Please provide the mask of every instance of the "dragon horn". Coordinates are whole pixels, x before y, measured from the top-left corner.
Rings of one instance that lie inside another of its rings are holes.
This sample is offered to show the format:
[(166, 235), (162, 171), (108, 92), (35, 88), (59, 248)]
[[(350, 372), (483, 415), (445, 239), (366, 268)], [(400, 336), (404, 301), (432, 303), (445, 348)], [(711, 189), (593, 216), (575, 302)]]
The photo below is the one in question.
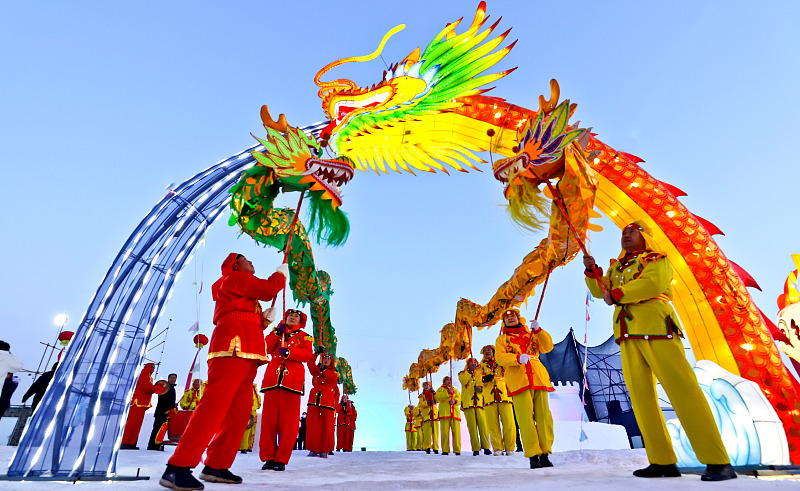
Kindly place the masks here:
[(560, 95), (560, 88), (558, 83), (555, 79), (551, 79), (550, 83), (551, 91), (551, 96), (549, 100), (545, 99), (544, 95), (539, 95), (539, 112), (540, 112), (546, 115), (551, 113), (556, 106), (558, 102)]
[(265, 128), (271, 128), (284, 134), (287, 130), (288, 124), (286, 120), (285, 114), (280, 114), (277, 122), (274, 121), (271, 116), (267, 105), (263, 105), (260, 111), (260, 115)]
[(400, 24), (385, 34), (377, 49), (372, 53), (368, 55), (355, 57), (350, 57), (335, 61), (327, 65), (317, 73), (314, 80), (315, 84), (320, 87), (319, 96), (321, 97), (327, 92), (337, 87), (347, 87), (353, 89), (357, 88), (356, 84), (350, 80), (346, 79), (339, 79), (329, 82), (321, 82), (320, 79), (326, 72), (340, 65), (350, 62), (359, 62), (368, 61), (373, 59), (380, 55), (385, 44), (389, 38), (398, 32), (404, 29), (406, 25)]

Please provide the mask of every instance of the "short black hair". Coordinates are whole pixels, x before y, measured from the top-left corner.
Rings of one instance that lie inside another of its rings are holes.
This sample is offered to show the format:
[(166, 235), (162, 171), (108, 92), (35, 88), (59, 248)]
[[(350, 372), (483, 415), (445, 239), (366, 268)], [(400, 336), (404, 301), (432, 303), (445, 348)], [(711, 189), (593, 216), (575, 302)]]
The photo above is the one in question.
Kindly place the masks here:
[(0, 350), (9, 351), (10, 351), (10, 346), (7, 342), (0, 340)]
[(174, 375), (177, 379), (178, 374), (176, 373), (170, 373), (168, 376), (168, 378)]

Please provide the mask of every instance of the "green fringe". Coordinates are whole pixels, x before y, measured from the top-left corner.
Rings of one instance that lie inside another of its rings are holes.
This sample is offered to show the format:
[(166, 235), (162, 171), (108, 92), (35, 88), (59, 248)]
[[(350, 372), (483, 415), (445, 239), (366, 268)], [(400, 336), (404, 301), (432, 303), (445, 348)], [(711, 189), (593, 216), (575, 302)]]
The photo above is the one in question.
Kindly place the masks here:
[(308, 229), (311, 236), (314, 236), (317, 243), (322, 244), (324, 243), (334, 247), (342, 245), (346, 242), (349, 234), (349, 222), (345, 213), (339, 208), (334, 209), (331, 205), (330, 201), (322, 198), (323, 191), (311, 191), (309, 201), (310, 216)]

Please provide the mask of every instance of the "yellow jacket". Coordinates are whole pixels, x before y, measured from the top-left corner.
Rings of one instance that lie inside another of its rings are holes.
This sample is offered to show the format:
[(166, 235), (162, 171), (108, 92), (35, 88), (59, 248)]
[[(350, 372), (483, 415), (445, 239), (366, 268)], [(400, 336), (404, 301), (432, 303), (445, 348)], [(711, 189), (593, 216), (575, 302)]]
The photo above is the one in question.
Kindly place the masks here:
[(474, 391), (476, 386), (482, 386), (482, 374), (479, 366), (471, 373), (466, 369), (458, 373), (459, 380), (462, 386), (461, 407), (463, 409), (479, 408), (483, 407), (483, 393)]
[(407, 432), (415, 432), (414, 424), (415, 420), (414, 413), (414, 409), (412, 405), (412, 407), (406, 406), (404, 409), (404, 414), (406, 419), (405, 430)]
[(432, 419), (437, 421), (436, 412), (436, 407), (435, 398), (433, 403), (429, 404), (426, 399), (424, 392), (419, 395), (419, 404), (418, 406), (420, 409), (423, 423)]
[[(448, 387), (443, 385), (435, 392), (435, 399), (439, 404), (438, 419), (450, 419), (461, 420), (461, 414), (459, 406), (460, 402), (460, 393), (455, 387), (451, 387), (453, 392), (451, 395), (448, 391)], [(455, 404), (450, 404), (450, 401), (455, 401)]]
[(202, 384), (200, 389), (194, 389), (190, 388), (190, 390), (185, 392), (181, 399), (179, 403), (180, 408), (184, 410), (193, 410), (196, 408), (197, 404), (202, 396), (202, 394), (204, 387)]
[[(507, 386), (509, 395), (513, 396), (528, 390), (541, 390), (554, 391), (548, 372), (539, 359), (540, 354), (549, 352), (554, 348), (551, 336), (542, 329), (532, 332), (524, 324), (512, 328), (504, 327), (503, 332), (497, 339), (495, 345), (497, 362), (505, 368)], [(531, 359), (526, 363), (521, 365), (519, 358), (522, 353), (528, 354)]]
[[(672, 268), (667, 258), (659, 253), (646, 251), (629, 255), (623, 255), (620, 260), (612, 259), (608, 271), (602, 278), (610, 293), (615, 305), (613, 330), (617, 343), (627, 339), (672, 338), (673, 334), (682, 335), (678, 319), (670, 302), (672, 298), (671, 283), (673, 276)], [(592, 295), (601, 299), (603, 294), (596, 278), (587, 274), (586, 282)]]
[(422, 418), (422, 413), (421, 408), (419, 405), (415, 407), (413, 411), (414, 425), (415, 428), (421, 428), (423, 419)]
[(507, 391), (505, 379), (505, 371), (503, 367), (497, 364), (497, 359), (489, 360), (485, 359), (481, 362), (480, 371), (482, 375), (482, 379), (491, 376), (491, 380), (483, 382), (483, 387), (484, 406), (496, 403), (510, 403), (511, 401)]
[(260, 396), (258, 392), (258, 386), (255, 384), (253, 384), (253, 401), (251, 410), (251, 414), (257, 415), (257, 411), (262, 405)]

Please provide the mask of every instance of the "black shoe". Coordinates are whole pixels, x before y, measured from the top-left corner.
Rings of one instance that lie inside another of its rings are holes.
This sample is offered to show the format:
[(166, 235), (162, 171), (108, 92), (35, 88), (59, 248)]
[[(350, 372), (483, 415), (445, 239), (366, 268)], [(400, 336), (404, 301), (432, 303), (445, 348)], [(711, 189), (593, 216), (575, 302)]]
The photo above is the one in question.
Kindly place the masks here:
[(493, 454), (491, 450), (489, 449), (483, 449), (484, 456), (485, 455), (491, 455)]
[(442, 452), (442, 455), (449, 455), (449, 453), (447, 452)]
[(329, 455), (334, 455), (334, 452), (333, 451), (329, 451), (328, 454)]
[(272, 469), (274, 471), (285, 471), (285, 464), (280, 462), (275, 461), (274, 466)]
[(539, 459), (542, 467), (553, 467), (553, 463), (549, 460), (549, 457), (547, 453), (546, 453), (539, 455)]
[(240, 454), (246, 454), (247, 452), (247, 450), (240, 450)]
[(267, 460), (262, 466), (261, 470), (270, 470), (274, 469), (275, 463), (275, 461), (273, 460)]
[(140, 448), (136, 446), (129, 444), (122, 444), (120, 447), (121, 450), (137, 450)]
[(179, 467), (167, 464), (167, 467), (159, 482), (161, 486), (178, 491), (198, 491), (204, 489), (204, 485), (193, 476), (189, 467)]
[(530, 457), (529, 462), (530, 460), (530, 468), (533, 469), (540, 468), (542, 467), (542, 463), (540, 461), (539, 456), (535, 455), (535, 456)]
[(440, 453), (437, 451), (439, 450), (434, 449), (433, 448), (433, 453), (436, 454)]
[(457, 456), (460, 456), (460, 452), (455, 452), (456, 457)]
[(516, 452), (520, 453), (524, 452), (523, 448), (518, 446), (517, 448), (516, 446)]
[(701, 480), (706, 481), (722, 481), (737, 478), (737, 475), (733, 467), (729, 464), (717, 465), (709, 464), (704, 472), (701, 476)]
[(203, 469), (199, 476), (202, 480), (209, 482), (232, 484), (242, 484), (242, 478), (233, 474), (227, 469), (215, 469), (206, 465)]
[(637, 477), (651, 478), (668, 477), (680, 477), (681, 473), (676, 464), (663, 465), (651, 464), (647, 467), (633, 471), (633, 475)]
[(480, 453), (479, 451), (473, 451), (473, 456), (477, 456), (481, 454)]
[(426, 454), (430, 454), (431, 453), (431, 449), (430, 448), (426, 448), (425, 450)]

